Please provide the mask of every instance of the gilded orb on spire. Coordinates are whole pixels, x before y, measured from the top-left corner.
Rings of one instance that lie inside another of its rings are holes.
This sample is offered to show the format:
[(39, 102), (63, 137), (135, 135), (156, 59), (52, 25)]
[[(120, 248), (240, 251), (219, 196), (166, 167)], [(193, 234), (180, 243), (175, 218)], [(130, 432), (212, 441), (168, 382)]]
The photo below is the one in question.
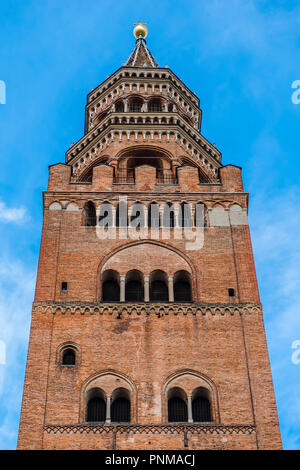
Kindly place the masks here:
[(133, 31), (134, 36), (138, 39), (139, 38), (141, 37), (145, 39), (148, 34), (148, 32), (147, 25), (140, 22), (139, 20), (139, 23), (135, 23), (134, 25), (135, 27)]

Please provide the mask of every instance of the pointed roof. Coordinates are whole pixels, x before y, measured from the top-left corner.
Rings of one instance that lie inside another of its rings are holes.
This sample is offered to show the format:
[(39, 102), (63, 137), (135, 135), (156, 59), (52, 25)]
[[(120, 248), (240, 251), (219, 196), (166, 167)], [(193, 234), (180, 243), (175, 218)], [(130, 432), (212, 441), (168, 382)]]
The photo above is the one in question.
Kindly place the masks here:
[(125, 66), (142, 67), (158, 67), (158, 65), (156, 61), (149, 50), (146, 44), (146, 42), (144, 38), (141, 37), (137, 39), (135, 47), (126, 63), (125, 62)]

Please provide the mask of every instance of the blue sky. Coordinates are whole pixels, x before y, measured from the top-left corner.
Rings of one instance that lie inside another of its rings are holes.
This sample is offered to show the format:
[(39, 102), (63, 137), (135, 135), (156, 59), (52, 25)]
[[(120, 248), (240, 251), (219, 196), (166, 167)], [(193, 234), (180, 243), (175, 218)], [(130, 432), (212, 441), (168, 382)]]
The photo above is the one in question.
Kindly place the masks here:
[(257, 271), (284, 447), (288, 449), (300, 449), (300, 364), (292, 363), (292, 343), (300, 338), (300, 216), (299, 156), (300, 106), (292, 103), (292, 83), (300, 78), (300, 2), (296, 0), (175, 0), (130, 1), (112, 0), (0, 0), (0, 79), (6, 83), (6, 104), (0, 104), (0, 141), (1, 145), (0, 200), (0, 339), (6, 346), (6, 361), (0, 359), (0, 449), (14, 449), (16, 445), (31, 313), (42, 223), (42, 191), (47, 188), (48, 165), (64, 160), (65, 150), (83, 135), (86, 94), (125, 62), (134, 46), (132, 24), (142, 19), (149, 27), (148, 46), (161, 67), (167, 64), (200, 98), (203, 111), (202, 133), (223, 152), (223, 164), (232, 163), (243, 167), (245, 190), (250, 192), (250, 224)]

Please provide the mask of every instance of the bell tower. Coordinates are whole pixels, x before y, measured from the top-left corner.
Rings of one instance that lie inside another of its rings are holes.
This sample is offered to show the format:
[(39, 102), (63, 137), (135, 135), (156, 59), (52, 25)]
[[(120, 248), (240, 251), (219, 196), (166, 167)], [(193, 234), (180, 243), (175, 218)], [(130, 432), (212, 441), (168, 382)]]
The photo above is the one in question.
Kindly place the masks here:
[(85, 135), (66, 152), (65, 162), (50, 166), (48, 188), (43, 195), (44, 219), (32, 319), (18, 443), (20, 449), (281, 449), (281, 440), (247, 216), (248, 210), (248, 193), (244, 192), (240, 167), (222, 164), (222, 154), (201, 133), (202, 114), (199, 99), (168, 67), (160, 68), (146, 44), (147, 26), (139, 22), (134, 29), (136, 44), (126, 63), (88, 94), (85, 115)]

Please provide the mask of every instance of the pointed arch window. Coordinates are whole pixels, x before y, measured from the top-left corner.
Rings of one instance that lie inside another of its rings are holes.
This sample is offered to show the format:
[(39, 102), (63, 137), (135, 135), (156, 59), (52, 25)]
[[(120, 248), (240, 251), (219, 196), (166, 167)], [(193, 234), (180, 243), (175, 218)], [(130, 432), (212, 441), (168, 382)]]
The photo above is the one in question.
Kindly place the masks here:
[(87, 412), (86, 417), (87, 422), (91, 422), (104, 423), (106, 419), (106, 404), (104, 392), (100, 389), (96, 388), (89, 391), (88, 394)]
[(187, 422), (188, 420), (187, 398), (185, 393), (181, 388), (176, 387), (169, 390), (168, 395), (168, 422)]
[(194, 422), (212, 422), (212, 417), (210, 399), (209, 391), (201, 386), (193, 392), (192, 403), (192, 414)]
[(120, 388), (114, 391), (112, 395), (111, 414), (111, 422), (116, 423), (130, 423), (130, 395), (127, 389)]

